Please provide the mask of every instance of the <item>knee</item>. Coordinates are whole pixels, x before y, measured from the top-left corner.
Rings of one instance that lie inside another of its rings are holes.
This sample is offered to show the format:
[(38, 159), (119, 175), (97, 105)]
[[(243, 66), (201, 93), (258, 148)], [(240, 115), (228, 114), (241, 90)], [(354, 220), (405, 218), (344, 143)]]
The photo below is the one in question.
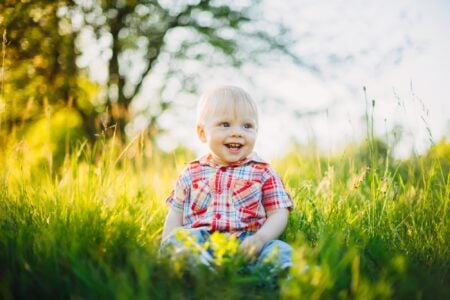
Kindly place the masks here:
[(204, 229), (199, 228), (195, 228), (193, 229), (183, 229), (187, 232), (187, 236), (194, 239), (197, 243), (202, 244), (206, 242), (209, 239), (210, 235), (208, 231)]
[(179, 245), (183, 243), (183, 241), (190, 240), (200, 244), (204, 243), (208, 239), (209, 235), (208, 231), (201, 229), (178, 228), (177, 228), (170, 233), (161, 243), (161, 247), (163, 248), (170, 245)]
[(291, 254), (293, 250), (291, 246), (287, 243), (283, 241), (279, 240), (271, 240), (264, 246), (264, 250), (267, 249), (269, 253), (270, 252), (275, 251), (275, 248), (281, 255), (281, 253), (286, 254)]
[(273, 263), (278, 266), (282, 268), (288, 267), (292, 265), (292, 261), (291, 257), (293, 250), (291, 246), (285, 242), (278, 240), (272, 240), (267, 243), (264, 247), (262, 251), (258, 260), (264, 263)]

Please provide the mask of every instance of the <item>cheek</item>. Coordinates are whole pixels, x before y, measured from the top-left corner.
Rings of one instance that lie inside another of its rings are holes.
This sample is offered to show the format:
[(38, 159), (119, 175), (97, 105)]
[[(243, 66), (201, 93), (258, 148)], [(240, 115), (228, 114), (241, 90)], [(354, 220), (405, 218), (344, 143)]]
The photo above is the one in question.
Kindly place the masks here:
[(248, 139), (253, 142), (255, 142), (257, 135), (257, 133), (251, 133), (248, 135)]
[(210, 139), (215, 140), (220, 140), (224, 138), (226, 136), (223, 131), (219, 130), (215, 130), (214, 132), (211, 132), (210, 137)]
[(210, 144), (217, 144), (221, 143), (221, 139), (219, 135), (215, 134), (210, 136), (209, 136), (208, 140)]

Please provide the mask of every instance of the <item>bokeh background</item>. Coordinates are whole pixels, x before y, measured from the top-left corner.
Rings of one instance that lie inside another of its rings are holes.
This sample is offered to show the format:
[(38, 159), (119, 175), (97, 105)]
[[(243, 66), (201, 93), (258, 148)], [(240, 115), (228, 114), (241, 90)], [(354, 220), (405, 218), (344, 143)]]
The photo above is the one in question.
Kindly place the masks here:
[[(187, 147), (199, 154), (205, 150), (195, 136), (195, 105), (201, 93), (217, 84), (234, 84), (246, 88), (259, 104), (262, 122), (256, 150), (267, 159), (280, 158), (295, 145), (309, 145), (325, 153), (334, 153), (349, 144), (361, 142), (366, 135), (368, 116), (372, 119), (374, 133), (387, 144), (395, 157), (402, 158), (423, 153), (432, 145), (447, 137), (450, 133), (448, 80), (450, 75), (450, 4), (446, 0), (418, 1), (306, 1), (155, 1), (139, 0), (127, 1), (63, 0), (54, 2), (5, 0), (0, 6), (0, 28), (2, 35), (0, 122), (4, 143), (12, 136), (27, 140), (39, 150), (49, 138), (55, 146), (68, 144), (64, 140), (79, 140), (86, 138), (91, 142), (116, 133), (125, 144), (139, 133), (147, 136), (153, 145), (169, 152), (180, 146)], [(53, 121), (48, 130), (43, 130), (44, 119)]]
[[(450, 149), (449, 138), (450, 4), (445, 0), (314, 1), (134, 0), (0, 0), (0, 299), (241, 299), (450, 299)], [(237, 244), (224, 235), (216, 234), (209, 245), (214, 251), (214, 271), (194, 264), (199, 248), (186, 237), (179, 241), (194, 248), (163, 258), (158, 253), (164, 221), (168, 211), (166, 200), (186, 162), (205, 150), (194, 135), (195, 107), (200, 94), (216, 84), (237, 84), (248, 90), (259, 104), (261, 121), (257, 150), (279, 173), (295, 204), (281, 238), (293, 246), (294, 264), (287, 275), (275, 279), (271, 270), (250, 270), (237, 251)]]
[[(315, 143), (325, 153), (340, 151), (346, 144), (361, 141), (365, 134), (364, 115), (366, 111), (366, 103), (363, 88), (366, 87), (370, 111), (371, 101), (376, 100), (373, 110), (375, 133), (393, 146), (393, 155), (403, 158), (415, 153), (422, 153), (437, 141), (450, 134), (450, 96), (448, 92), (448, 80), (450, 72), (450, 4), (446, 1), (437, 1), (425, 2), (417, 1), (265, 1), (261, 15), (273, 21), (281, 21), (289, 28), (291, 37), (295, 40), (293, 51), (304, 63), (297, 64), (284, 60), (275, 54), (260, 66), (249, 65), (238, 69), (221, 72), (216, 69), (206, 70), (202, 80), (201, 90), (223, 82), (245, 86), (259, 102), (263, 119), (257, 150), (266, 157), (280, 157), (287, 152), (293, 142), (304, 144)], [(186, 109), (181, 109), (180, 114), (164, 117), (164, 126), (168, 128), (180, 120), (187, 120), (189, 126), (182, 127), (161, 138), (161, 145), (170, 149), (179, 141), (199, 151), (205, 150), (195, 139), (193, 115), (185, 116)], [(186, 103), (188, 111), (194, 108), (195, 99)]]

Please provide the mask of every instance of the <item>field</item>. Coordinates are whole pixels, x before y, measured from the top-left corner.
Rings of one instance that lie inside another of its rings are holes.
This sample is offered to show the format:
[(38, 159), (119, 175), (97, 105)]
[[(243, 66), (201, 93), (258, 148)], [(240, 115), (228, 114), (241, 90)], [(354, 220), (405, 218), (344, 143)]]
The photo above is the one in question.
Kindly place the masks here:
[[(425, 154), (400, 161), (392, 158), (388, 147), (382, 142), (372, 138), (359, 145), (351, 145), (331, 156), (322, 155), (313, 149), (297, 146), (283, 159), (272, 162), (296, 202), (283, 238), (294, 246), (294, 267), (274, 285), (267, 284), (260, 272), (246, 271), (233, 248), (217, 257), (215, 273), (203, 268), (187, 267), (182, 260), (158, 259), (158, 249), (162, 227), (167, 209), (165, 201), (180, 170), (193, 154), (181, 148), (170, 154), (160, 153), (139, 137), (125, 147), (115, 145), (114, 140), (100, 142), (94, 147), (81, 142), (67, 150), (59, 160), (51, 155), (52, 148), (43, 148), (38, 152), (25, 142), (9, 142), (0, 151), (0, 298), (5, 299), (116, 299), (392, 299), (450, 299), (450, 176), (450, 145), (445, 141), (436, 144)], [(226, 247), (227, 241), (218, 239), (219, 246)]]

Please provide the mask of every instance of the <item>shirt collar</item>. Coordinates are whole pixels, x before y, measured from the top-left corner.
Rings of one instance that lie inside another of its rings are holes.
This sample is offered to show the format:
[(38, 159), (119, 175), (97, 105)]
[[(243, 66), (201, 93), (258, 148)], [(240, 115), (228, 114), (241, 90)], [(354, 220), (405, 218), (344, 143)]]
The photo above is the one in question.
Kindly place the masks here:
[[(228, 165), (226, 166), (234, 167), (241, 166), (246, 164), (250, 162), (256, 162), (266, 164), (268, 163), (261, 158), (254, 152), (253, 151), (250, 155), (242, 159), (241, 160)], [(221, 165), (216, 163), (213, 159), (211, 154), (206, 154), (197, 159), (191, 162), (198, 162), (202, 165), (205, 165), (213, 167), (219, 167), (223, 165)]]

